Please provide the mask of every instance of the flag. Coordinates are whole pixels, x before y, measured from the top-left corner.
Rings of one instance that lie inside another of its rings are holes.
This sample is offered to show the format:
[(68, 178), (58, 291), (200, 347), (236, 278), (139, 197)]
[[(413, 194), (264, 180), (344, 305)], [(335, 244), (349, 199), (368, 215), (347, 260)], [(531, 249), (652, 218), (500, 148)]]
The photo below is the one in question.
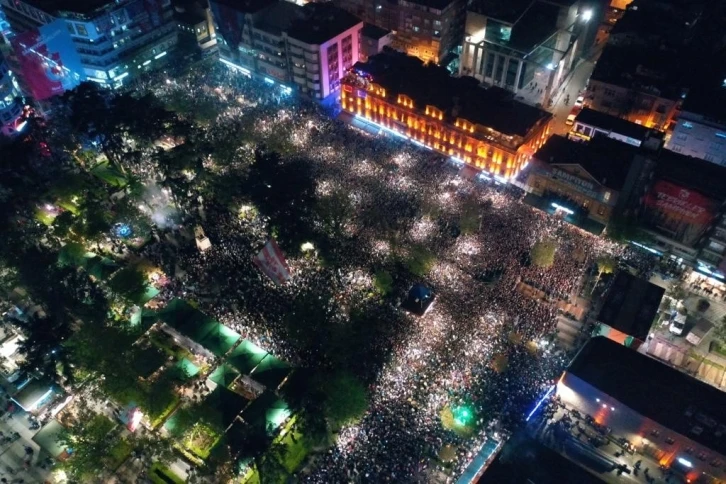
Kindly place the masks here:
[(254, 264), (273, 281), (277, 284), (283, 284), (291, 278), (290, 270), (279, 247), (274, 239), (270, 239), (263, 248), (253, 259)]

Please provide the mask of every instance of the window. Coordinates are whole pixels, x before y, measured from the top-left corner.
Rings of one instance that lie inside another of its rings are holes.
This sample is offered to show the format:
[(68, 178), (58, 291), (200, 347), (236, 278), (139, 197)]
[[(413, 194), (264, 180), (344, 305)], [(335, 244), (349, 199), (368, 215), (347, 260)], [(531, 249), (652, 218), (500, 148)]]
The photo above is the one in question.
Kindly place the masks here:
[(665, 440), (665, 443), (669, 445), (671, 445), (675, 443), (675, 440), (673, 438), (669, 437), (668, 436)]
[(604, 91), (605, 96), (611, 97), (615, 96), (616, 93), (615, 90), (607, 88), (605, 88)]
[(676, 139), (682, 141), (687, 141), (688, 137), (688, 135), (681, 133), (676, 136)]
[(604, 201), (609, 201), (611, 197), (611, 192), (607, 191), (606, 191), (603, 196)]
[(78, 33), (78, 35), (86, 37), (88, 36), (88, 33), (84, 25), (80, 24), (75, 24), (76, 29)]
[(382, 5), (376, 5), (376, 11), (380, 12), (382, 9)]
[(680, 153), (682, 152), (682, 146), (677, 144), (673, 144), (670, 149), (675, 152)]
[(698, 452), (700, 453), (696, 456), (701, 460), (704, 461), (708, 460), (708, 455), (704, 452)]
[(605, 210), (604, 206), (600, 205), (598, 209), (598, 215), (603, 216), (605, 214)]
[(654, 429), (650, 431), (650, 435), (654, 437), (658, 437), (660, 434), (660, 432), (656, 429)]
[(416, 26), (414, 26), (413, 29), (414, 32), (418, 32), (420, 31), (420, 27)]

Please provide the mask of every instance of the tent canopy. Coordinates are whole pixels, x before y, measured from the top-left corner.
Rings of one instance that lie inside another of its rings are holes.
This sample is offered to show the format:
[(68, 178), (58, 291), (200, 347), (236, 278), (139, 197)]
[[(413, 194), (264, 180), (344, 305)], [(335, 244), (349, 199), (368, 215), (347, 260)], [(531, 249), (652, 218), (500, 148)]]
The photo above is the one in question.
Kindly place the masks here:
[(222, 364), (216, 368), (214, 372), (209, 376), (209, 379), (218, 385), (225, 387), (229, 387), (240, 374), (232, 367), (226, 364)]
[(60, 442), (60, 437), (65, 428), (56, 420), (54, 418), (45, 425), (33, 436), (32, 440), (38, 444), (41, 449), (49, 453), (54, 458), (63, 460), (62, 459), (67, 456), (67, 447)]
[(222, 386), (218, 386), (215, 390), (207, 396), (207, 398), (203, 401), (203, 405), (211, 409), (215, 416), (216, 421), (210, 423), (222, 430), (227, 428), (247, 405), (249, 401), (240, 395), (229, 390)]
[(291, 367), (286, 363), (269, 354), (259, 363), (250, 376), (256, 381), (267, 387), (268, 389), (273, 390), (277, 389), (282, 383), (291, 371)]
[(263, 425), (270, 436), (276, 431), (276, 429), (292, 414), (286, 403), (272, 392), (266, 391), (251, 403), (242, 414), (243, 420), (251, 425)]
[(197, 342), (217, 356), (222, 358), (237, 342), (241, 337), (240, 335), (227, 327), (219, 323), (215, 323), (211, 330), (207, 333), (203, 339), (197, 340)]
[(227, 363), (233, 366), (242, 374), (246, 375), (250, 374), (255, 367), (269, 354), (266, 351), (248, 340), (245, 340), (232, 351), (227, 359)]

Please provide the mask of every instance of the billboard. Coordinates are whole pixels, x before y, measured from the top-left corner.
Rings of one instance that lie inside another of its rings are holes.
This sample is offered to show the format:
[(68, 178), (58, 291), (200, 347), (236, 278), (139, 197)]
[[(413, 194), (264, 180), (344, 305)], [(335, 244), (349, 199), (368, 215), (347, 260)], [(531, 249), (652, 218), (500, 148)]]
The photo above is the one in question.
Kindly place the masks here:
[(714, 219), (718, 204), (711, 199), (695, 191), (687, 189), (670, 182), (660, 180), (655, 183), (645, 199), (647, 221), (652, 228), (685, 245), (692, 246), (699, 240)]
[(279, 247), (274, 239), (270, 239), (259, 253), (253, 259), (254, 264), (274, 282), (279, 285), (288, 281), (291, 277), (289, 269)]
[(64, 20), (59, 19), (49, 24), (18, 34), (12, 40), (13, 49), (19, 66), (21, 75), (25, 82), (31, 96), (37, 100), (43, 100), (72, 89), (85, 79), (82, 64)]

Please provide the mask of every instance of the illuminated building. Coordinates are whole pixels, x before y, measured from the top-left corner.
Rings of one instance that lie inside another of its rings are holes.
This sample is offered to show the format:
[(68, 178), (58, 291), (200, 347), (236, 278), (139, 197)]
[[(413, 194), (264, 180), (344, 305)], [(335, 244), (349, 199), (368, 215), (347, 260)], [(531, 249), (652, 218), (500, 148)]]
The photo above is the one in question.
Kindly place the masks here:
[(20, 101), (21, 95), (17, 80), (10, 69), (1, 52), (0, 53), (0, 129), (4, 135), (9, 136), (16, 134), (23, 125), (22, 116), (22, 105)]
[(529, 194), (528, 201), (546, 211), (562, 213), (568, 221), (596, 233), (601, 232), (614, 214), (621, 213), (628, 208), (644, 184), (643, 175), (649, 163), (648, 158), (635, 147), (599, 135), (588, 143), (577, 142), (554, 134), (532, 157), (531, 162), (519, 178), (526, 178), (525, 187)]
[(187, 6), (178, 6), (175, 16), (180, 33), (180, 40), (182, 35), (191, 36), (200, 49), (205, 50), (211, 49), (216, 46), (217, 42), (211, 11), (209, 7), (201, 5), (197, 3), (193, 3)]
[[(656, 465), (663, 465), (689, 482), (715, 483), (726, 481), (726, 421), (723, 417), (723, 410), (726, 406), (726, 394), (715, 388), (665, 364), (604, 337), (595, 337), (588, 341), (574, 359), (556, 386), (556, 394), (567, 408), (578, 410), (583, 417), (589, 415), (597, 423), (610, 428), (613, 441), (623, 437), (634, 447), (637, 454), (644, 456), (642, 470), (647, 467), (656, 476)], [(590, 448), (606, 461), (618, 462), (612, 455), (612, 450), (606, 451)], [(586, 466), (587, 461), (577, 461)]]
[(558, 3), (541, 0), (517, 1), (503, 0), (472, 3), (467, 12), (464, 41), (460, 66), (460, 75), (470, 75), (487, 84), (501, 87), (516, 93), (523, 92), (531, 96), (535, 82), (537, 91), (543, 90), (537, 101), (544, 105), (571, 71), (581, 40), (577, 38), (587, 26), (582, 8), (578, 1)]
[[(1, 5), (14, 32), (18, 34), (44, 29), (58, 21), (63, 22), (63, 30), (71, 33), (72, 47), (80, 57), (82, 77), (100, 84), (115, 87), (121, 86), (134, 75), (154, 68), (164, 63), (166, 54), (177, 44), (177, 25), (173, 18), (173, 9), (170, 0), (0, 0)], [(43, 34), (44, 40), (51, 45), (51, 34)]]
[(462, 41), (466, 1), (462, 0), (378, 0), (374, 1), (364, 0), (334, 0), (337, 5), (373, 25), (394, 32), (392, 47), (413, 56), (445, 66), (455, 57), (457, 48)]
[(452, 78), (445, 68), (423, 64), (419, 59), (388, 50), (371, 58), (365, 63), (357, 63), (342, 82), (341, 107), (348, 113), (358, 116), (407, 138), (414, 142), (498, 176), (509, 178), (517, 174), (535, 151), (546, 141), (551, 115), (543, 110), (515, 101), (510, 92), (497, 88), (483, 89), (474, 78)]
[(390, 31), (371, 24), (365, 23), (361, 32), (360, 60), (364, 62), (370, 57), (381, 52), (384, 47), (391, 45), (393, 38), (393, 33)]
[(641, 146), (656, 150), (662, 146), (663, 136), (661, 132), (646, 127), (606, 113), (587, 108), (583, 108), (578, 114), (568, 135), (570, 139), (576, 140), (589, 141), (596, 136), (604, 136), (637, 147)]
[(344, 73), (359, 59), (360, 34), (364, 23), (352, 15), (329, 4), (309, 3), (302, 7), (290, 2), (274, 0), (259, 0), (251, 2), (235, 2), (228, 0), (212, 0), (211, 5), (220, 41), (221, 60), (245, 75), (259, 77), (271, 85), (278, 84), (297, 87), (300, 92), (316, 99), (322, 99), (337, 91)]

